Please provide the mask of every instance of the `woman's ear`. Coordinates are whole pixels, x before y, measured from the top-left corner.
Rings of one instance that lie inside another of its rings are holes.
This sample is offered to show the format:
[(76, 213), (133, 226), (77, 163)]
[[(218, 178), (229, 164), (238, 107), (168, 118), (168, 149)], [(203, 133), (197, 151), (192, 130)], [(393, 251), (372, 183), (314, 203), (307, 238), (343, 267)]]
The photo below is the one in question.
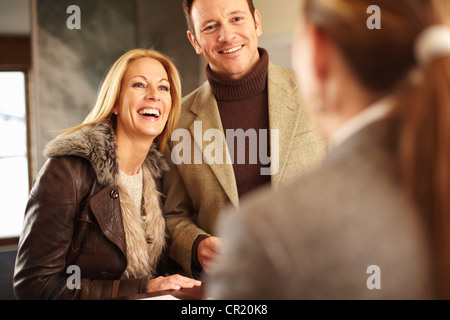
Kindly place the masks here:
[(330, 67), (330, 39), (321, 31), (315, 26), (311, 26), (312, 39), (313, 53), (313, 70), (320, 81), (325, 81), (329, 75)]

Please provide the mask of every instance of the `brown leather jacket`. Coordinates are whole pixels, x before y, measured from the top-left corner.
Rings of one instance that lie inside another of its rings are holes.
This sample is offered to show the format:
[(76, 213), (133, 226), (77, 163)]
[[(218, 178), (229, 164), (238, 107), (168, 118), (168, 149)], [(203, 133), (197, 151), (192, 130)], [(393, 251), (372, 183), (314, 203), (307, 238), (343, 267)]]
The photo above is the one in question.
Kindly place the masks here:
[[(77, 135), (70, 142), (66, 137), (60, 146), (61, 138), (46, 151), (51, 158), (45, 163), (33, 185), (25, 213), (24, 226), (20, 239), (14, 277), (14, 290), (17, 299), (108, 299), (145, 292), (149, 278), (121, 280), (121, 277), (127, 265), (125, 233), (121, 214), (120, 199), (117, 186), (114, 181), (118, 168), (115, 156), (115, 141), (112, 128), (106, 124), (84, 129), (81, 136)], [(151, 167), (152, 174), (158, 183), (165, 164), (159, 151), (153, 146), (144, 165)], [(67, 268), (72, 265), (78, 266), (81, 273), (81, 289), (70, 289), (67, 283), (73, 272)], [(92, 143), (92, 130), (97, 136), (94, 148), (85, 141)], [(166, 253), (163, 254), (159, 269), (162, 275)], [(94, 157), (88, 153), (95, 149), (97, 156), (102, 152), (106, 157)], [(91, 139), (82, 139), (85, 134), (91, 135)]]

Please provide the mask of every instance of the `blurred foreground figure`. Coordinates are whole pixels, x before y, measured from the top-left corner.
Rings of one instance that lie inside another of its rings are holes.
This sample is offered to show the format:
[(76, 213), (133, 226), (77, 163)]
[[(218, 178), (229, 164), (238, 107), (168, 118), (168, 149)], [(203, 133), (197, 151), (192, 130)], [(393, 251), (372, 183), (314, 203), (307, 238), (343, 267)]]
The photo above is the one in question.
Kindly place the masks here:
[(224, 255), (214, 266), (208, 285), (208, 296), (220, 299), (450, 299), (450, 198), (447, 193), (450, 188), (450, 1), (406, 0), (376, 2), (381, 11), (381, 29), (370, 30), (366, 21), (372, 17), (367, 12), (373, 1), (359, 0), (302, 0), (293, 51), (293, 60), (305, 101), (317, 126), (332, 148), (322, 167), (273, 193), (268, 190), (252, 195), (242, 202), (240, 211), (224, 214), (218, 231), (224, 242)]

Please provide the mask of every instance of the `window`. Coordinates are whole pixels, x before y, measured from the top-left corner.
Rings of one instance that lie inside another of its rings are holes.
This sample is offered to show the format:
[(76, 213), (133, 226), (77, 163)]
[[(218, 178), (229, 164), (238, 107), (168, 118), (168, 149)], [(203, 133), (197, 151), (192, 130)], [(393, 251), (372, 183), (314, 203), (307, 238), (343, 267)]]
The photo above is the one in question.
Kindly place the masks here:
[(0, 181), (0, 203), (2, 207), (0, 211), (0, 238), (13, 238), (19, 236), (22, 228), (24, 212), (28, 197), (29, 189), (27, 146), (26, 96), (25, 72), (0, 72)]

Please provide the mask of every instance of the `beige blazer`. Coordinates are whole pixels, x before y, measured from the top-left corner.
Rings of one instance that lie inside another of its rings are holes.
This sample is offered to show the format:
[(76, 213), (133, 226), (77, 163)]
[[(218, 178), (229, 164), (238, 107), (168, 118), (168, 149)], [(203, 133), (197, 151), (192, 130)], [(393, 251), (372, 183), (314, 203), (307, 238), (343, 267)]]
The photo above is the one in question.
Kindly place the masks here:
[[(225, 206), (231, 203), (237, 208), (239, 207), (239, 198), (232, 164), (227, 164), (224, 157), (223, 164), (212, 163), (207, 151), (200, 164), (194, 164), (195, 152), (204, 151), (211, 142), (204, 139), (203, 134), (210, 128), (218, 129), (223, 132), (222, 124), (216, 99), (207, 81), (202, 86), (184, 98), (182, 102), (182, 110), (178, 128), (189, 130), (192, 163), (188, 164), (184, 163), (175, 165), (172, 159), (172, 150), (179, 142), (171, 141), (165, 154), (171, 168), (163, 180), (163, 191), (165, 196), (164, 209), (171, 238), (171, 244), (169, 250), (171, 258), (181, 265), (187, 274), (192, 276), (191, 264), (192, 248), (195, 239), (201, 234), (216, 235), (216, 223), (218, 215)], [(292, 70), (278, 67), (269, 62), (268, 79), (269, 123), (270, 129), (279, 129), (279, 143), (271, 143), (271, 155), (279, 153), (276, 173), (271, 178), (272, 187), (277, 188), (279, 184), (307, 171), (321, 160), (325, 153), (325, 144), (318, 134), (301, 102), (295, 74)], [(225, 137), (222, 142), (224, 150), (228, 150)], [(201, 121), (201, 134), (199, 134), (199, 122), (195, 126), (195, 121)]]

